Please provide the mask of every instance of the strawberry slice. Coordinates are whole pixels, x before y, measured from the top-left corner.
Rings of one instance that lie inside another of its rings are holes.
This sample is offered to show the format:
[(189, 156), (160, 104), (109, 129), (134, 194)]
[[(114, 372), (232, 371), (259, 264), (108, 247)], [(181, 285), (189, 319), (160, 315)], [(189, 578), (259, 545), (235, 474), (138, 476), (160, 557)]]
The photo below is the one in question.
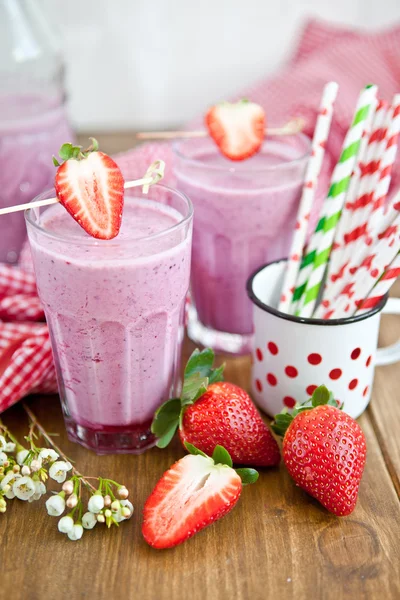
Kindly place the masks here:
[(205, 117), (205, 123), (210, 135), (214, 140), (220, 149), (223, 155), (234, 161), (240, 161), (250, 157), (259, 151), (264, 138), (266, 124), (265, 113), (262, 106), (244, 99), (234, 103), (223, 102), (210, 108)]
[(109, 156), (99, 151), (97, 141), (92, 138), (92, 146), (86, 150), (71, 144), (64, 144), (61, 148), (59, 154), (64, 161), (61, 165), (53, 156), (53, 162), (58, 167), (55, 179), (56, 194), (59, 201), (86, 232), (93, 237), (100, 239), (112, 239), (118, 235), (121, 225), (124, 196), (124, 179), (118, 166)]
[(236, 505), (242, 490), (242, 484), (255, 482), (259, 474), (253, 469), (233, 469), (231, 459), (227, 451), (222, 446), (216, 446), (212, 459), (187, 443), (186, 448), (192, 453), (177, 461), (161, 478), (145, 503), (142, 533), (147, 543), (158, 550), (173, 547), (183, 542), (202, 529), (228, 513)]

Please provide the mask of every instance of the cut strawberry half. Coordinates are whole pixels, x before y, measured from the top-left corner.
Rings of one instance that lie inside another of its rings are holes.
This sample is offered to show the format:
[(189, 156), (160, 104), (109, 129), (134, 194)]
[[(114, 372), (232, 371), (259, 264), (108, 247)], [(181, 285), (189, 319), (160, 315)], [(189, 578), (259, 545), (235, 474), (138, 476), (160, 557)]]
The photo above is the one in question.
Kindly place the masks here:
[(93, 139), (93, 146), (84, 152), (80, 146), (72, 146), (72, 144), (64, 144), (60, 150), (60, 157), (66, 161), (60, 165), (53, 157), (53, 162), (58, 167), (55, 180), (56, 195), (59, 201), (86, 232), (93, 237), (100, 239), (112, 239), (118, 235), (121, 225), (124, 196), (124, 180), (118, 165), (107, 155), (98, 151), (97, 141)]
[(254, 469), (241, 469), (236, 472), (232, 467), (232, 462), (229, 455), (223, 447), (217, 446), (214, 451), (212, 459), (189, 444), (186, 449), (193, 453), (179, 460), (164, 474), (145, 503), (142, 533), (147, 543), (157, 549), (170, 548), (183, 542), (205, 527), (228, 513), (238, 501), (244, 483), (251, 483), (257, 480), (258, 474)]
[(250, 157), (259, 151), (264, 138), (266, 125), (265, 112), (261, 106), (247, 100), (242, 100), (236, 103), (223, 102), (210, 108), (205, 117), (205, 123), (210, 135), (214, 140), (224, 155), (231, 160), (236, 161), (240, 161)]

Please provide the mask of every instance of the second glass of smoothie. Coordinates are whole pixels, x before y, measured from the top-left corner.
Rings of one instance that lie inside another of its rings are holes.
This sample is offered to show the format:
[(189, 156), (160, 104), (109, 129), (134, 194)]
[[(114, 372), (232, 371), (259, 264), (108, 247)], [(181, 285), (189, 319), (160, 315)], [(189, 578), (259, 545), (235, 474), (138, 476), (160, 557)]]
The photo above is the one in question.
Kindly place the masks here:
[[(114, 240), (97, 240), (89, 236), (71, 217), (61, 205), (27, 210), (26, 219), (39, 295), (43, 304), (50, 333), (61, 399), (69, 438), (99, 453), (140, 453), (155, 443), (150, 427), (155, 410), (166, 400), (179, 394), (179, 376), (181, 345), (183, 339), (185, 300), (189, 285), (193, 210), (186, 195), (160, 184), (152, 187), (147, 196), (136, 190), (126, 191), (121, 231)], [(54, 189), (38, 198), (54, 197)]]
[(246, 293), (246, 282), (251, 273), (261, 265), (288, 256), (299, 203), (305, 170), (310, 150), (310, 142), (306, 136), (300, 134), (293, 136), (270, 138), (265, 141), (259, 153), (248, 160), (233, 162), (223, 157), (211, 139), (187, 140), (175, 143), (175, 173), (177, 177), (177, 187), (190, 197), (195, 208), (191, 287), (192, 302), (189, 313), (188, 333), (192, 340), (202, 345), (212, 347), (217, 351), (241, 354), (251, 352), (252, 320), (252, 307)]

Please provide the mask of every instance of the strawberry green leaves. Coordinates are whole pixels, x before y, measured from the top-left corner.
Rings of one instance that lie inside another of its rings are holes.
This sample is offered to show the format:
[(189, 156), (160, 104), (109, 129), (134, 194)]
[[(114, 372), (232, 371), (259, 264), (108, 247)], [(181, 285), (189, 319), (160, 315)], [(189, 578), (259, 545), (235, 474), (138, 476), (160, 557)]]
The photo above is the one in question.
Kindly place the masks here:
[(157, 446), (164, 449), (171, 441), (176, 431), (179, 420), (179, 416), (181, 411), (181, 402), (179, 398), (167, 400), (156, 412), (151, 427), (151, 432), (159, 438)]
[(212, 458), (216, 464), (224, 464), (232, 468), (233, 464), (231, 457), (229, 453), (223, 446), (219, 445), (216, 445), (214, 451), (212, 455)]
[(152, 433), (158, 437), (157, 446), (163, 448), (169, 444), (174, 435), (182, 417), (185, 407), (192, 404), (206, 392), (209, 385), (216, 382), (223, 380), (223, 374), (224, 364), (217, 369), (213, 369), (214, 353), (209, 347), (201, 351), (195, 350), (189, 359), (184, 372), (184, 379), (181, 397), (166, 401), (156, 412), (151, 427)]
[(274, 421), (271, 425), (274, 432), (280, 436), (284, 436), (289, 426), (297, 415), (303, 411), (310, 410), (318, 406), (327, 405), (333, 406), (337, 408), (338, 404), (334, 398), (333, 393), (328, 390), (325, 385), (321, 385), (313, 392), (312, 397), (302, 404), (296, 404), (296, 405), (290, 414), (286, 408), (282, 412), (275, 416)]
[[(233, 468), (233, 464), (232, 459), (228, 451), (222, 445), (216, 445), (211, 458), (214, 461), (215, 465), (224, 465), (230, 468)], [(256, 482), (259, 476), (258, 471), (252, 468), (239, 468), (235, 470), (241, 479), (243, 485), (251, 484)], [(185, 446), (189, 453), (195, 455), (200, 455), (204, 457), (209, 458), (206, 454), (188, 442), (185, 442)]]
[[(82, 149), (82, 146), (75, 146), (69, 142), (62, 145), (59, 151), (59, 156), (62, 161), (67, 161), (71, 159), (77, 160), (81, 160), (86, 157), (92, 152), (97, 152), (99, 149), (99, 145), (96, 139), (91, 137), (91, 146), (85, 150)], [(52, 157), (54, 166), (59, 167), (61, 164), (55, 156)]]

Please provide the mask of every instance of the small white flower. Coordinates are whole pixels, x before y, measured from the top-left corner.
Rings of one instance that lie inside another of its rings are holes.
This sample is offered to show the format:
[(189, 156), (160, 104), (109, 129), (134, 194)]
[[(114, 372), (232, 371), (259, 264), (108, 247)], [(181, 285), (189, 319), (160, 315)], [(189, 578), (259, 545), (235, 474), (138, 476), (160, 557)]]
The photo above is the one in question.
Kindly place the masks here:
[(45, 461), (49, 462), (53, 462), (57, 460), (59, 456), (58, 453), (53, 450), (54, 449), (42, 448), (39, 454), (39, 458)]
[(113, 517), (116, 522), (119, 523), (131, 517), (134, 509), (132, 503), (128, 500), (121, 500), (120, 502), (120, 506), (117, 511), (113, 511)]
[(93, 529), (97, 522), (97, 518), (94, 514), (90, 512), (87, 512), (83, 515), (82, 520), (82, 524), (85, 529)]
[(35, 492), (35, 482), (29, 477), (25, 476), (23, 477), (19, 477), (13, 484), (12, 489), (16, 497), (22, 500), (28, 500)]
[(62, 533), (68, 533), (72, 530), (74, 526), (74, 522), (72, 518), (73, 517), (67, 516), (62, 517), (58, 523), (58, 530)]
[(117, 491), (118, 496), (122, 499), (126, 499), (128, 497), (129, 493), (128, 489), (124, 486), (121, 486)]
[(111, 509), (114, 511), (118, 511), (120, 508), (121, 504), (119, 500), (114, 500), (111, 505)]
[(31, 461), (30, 466), (31, 471), (33, 472), (37, 472), (42, 466), (42, 460), (43, 459), (39, 458)]
[(6, 450), (7, 445), (6, 438), (5, 440), (4, 436), (0, 435), (0, 450)]
[(16, 480), (22, 477), (21, 476), (21, 475), (10, 470), (2, 480), (0, 483), (0, 489), (1, 489), (5, 492), (5, 496), (9, 499), (13, 499), (15, 496), (15, 494), (13, 490), (13, 485)]
[(98, 514), (97, 517), (97, 521), (100, 523), (105, 523), (105, 516), (102, 514)]
[(104, 506), (106, 507), (110, 507), (112, 504), (112, 500), (110, 496), (111, 495), (105, 495), (104, 498)]
[(47, 511), (50, 516), (60, 516), (64, 512), (65, 508), (65, 500), (62, 496), (58, 495), (54, 495), (47, 499), (46, 504), (45, 502)]
[(46, 487), (43, 482), (39, 481), (34, 481), (35, 485), (35, 491), (34, 495), (30, 498), (29, 498), (28, 502), (31, 502), (39, 500), (43, 494), (44, 495), (46, 492)]
[(67, 507), (72, 509), (73, 508), (78, 505), (78, 498), (76, 494), (74, 493), (72, 494), (71, 494), (66, 502)]
[(88, 505), (88, 510), (91, 512), (96, 514), (100, 512), (104, 507), (104, 499), (100, 494), (94, 493), (89, 500)]
[(8, 460), (8, 457), (6, 453), (2, 451), (0, 451), (0, 466), (3, 466), (5, 462), (9, 461)]
[(81, 538), (83, 534), (83, 528), (81, 524), (74, 524), (72, 530), (67, 533), (69, 539), (73, 541), (78, 541), (76, 540), (82, 539)]
[(30, 470), (29, 466), (25, 465), (23, 465), (21, 469), (21, 474), (24, 476), (29, 476), (31, 474), (31, 470)]
[(5, 451), (11, 453), (13, 453), (15, 451), (16, 445), (14, 442), (9, 442), (5, 444), (7, 445), (6, 446)]
[(72, 494), (73, 492), (74, 486), (73, 481), (69, 480), (65, 482), (64, 481), (62, 488), (62, 490), (66, 492), (68, 494)]
[(19, 451), (16, 456), (17, 463), (20, 465), (23, 465), (25, 460), (29, 453), (29, 450), (24, 449), (20, 451)]
[[(127, 519), (131, 517), (134, 511), (134, 508), (132, 504), (129, 500), (122, 500), (121, 503), (122, 507), (121, 511), (123, 516)], [(127, 512), (129, 509), (129, 515), (128, 512)]]
[(49, 473), (50, 477), (59, 483), (65, 482), (68, 470), (69, 472), (72, 468), (72, 466), (69, 462), (61, 461), (56, 461), (50, 466)]

